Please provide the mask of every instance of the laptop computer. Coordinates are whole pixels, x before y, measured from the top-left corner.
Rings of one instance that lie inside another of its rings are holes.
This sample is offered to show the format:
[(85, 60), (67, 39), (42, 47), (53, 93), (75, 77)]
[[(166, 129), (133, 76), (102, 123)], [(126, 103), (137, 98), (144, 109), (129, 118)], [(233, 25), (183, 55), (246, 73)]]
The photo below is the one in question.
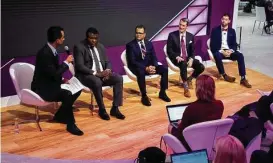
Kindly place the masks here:
[(209, 163), (209, 161), (206, 149), (201, 149), (203, 150), (198, 150), (190, 152), (181, 153), (173, 154), (171, 156), (171, 162), (174, 163)]
[(169, 122), (171, 125), (177, 128), (178, 126), (178, 121), (181, 120), (181, 119), (186, 108), (190, 103), (186, 103), (186, 104), (168, 105), (166, 106)]

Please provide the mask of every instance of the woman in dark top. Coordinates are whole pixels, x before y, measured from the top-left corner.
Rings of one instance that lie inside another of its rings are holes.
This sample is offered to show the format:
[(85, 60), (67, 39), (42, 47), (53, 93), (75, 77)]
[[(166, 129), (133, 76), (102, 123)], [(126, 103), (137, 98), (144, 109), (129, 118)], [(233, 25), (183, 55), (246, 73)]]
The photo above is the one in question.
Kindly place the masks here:
[(265, 4), (265, 10), (267, 25), (265, 26), (264, 27), (265, 32), (268, 34), (270, 34), (270, 28), (273, 24), (273, 6), (271, 1), (267, 1)]
[(196, 83), (196, 91), (197, 101), (196, 101), (192, 103), (186, 108), (181, 121), (178, 128), (173, 127), (169, 124), (169, 132), (180, 140), (184, 146), (188, 151), (191, 151), (182, 134), (183, 130), (187, 127), (194, 124), (202, 122), (214, 120), (221, 119), (223, 113), (224, 107), (222, 101), (218, 100), (215, 99), (215, 83), (212, 77), (211, 77), (207, 75), (201, 75), (197, 78)]

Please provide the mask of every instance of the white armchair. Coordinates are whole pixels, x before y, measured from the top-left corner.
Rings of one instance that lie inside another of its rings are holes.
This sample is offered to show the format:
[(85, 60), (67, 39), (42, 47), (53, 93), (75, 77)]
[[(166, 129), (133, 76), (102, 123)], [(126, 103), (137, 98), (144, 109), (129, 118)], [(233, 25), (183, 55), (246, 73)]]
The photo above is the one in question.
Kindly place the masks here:
[[(91, 91), (88, 87), (84, 87), (82, 91), (86, 93), (90, 93), (91, 95), (91, 100), (89, 108), (91, 112), (92, 117), (94, 114), (95, 105), (94, 104), (94, 96), (92, 90)], [(75, 76), (75, 72), (74, 65), (70, 63), (69, 66), (69, 70), (73, 76)], [(106, 90), (110, 89), (112, 87), (108, 86), (103, 86), (102, 89), (103, 91)]]
[[(172, 62), (169, 57), (167, 53), (167, 45), (165, 45), (163, 49), (164, 53), (166, 57), (166, 59), (168, 66), (172, 71), (176, 72), (180, 72), (180, 71), (179, 67), (178, 67), (172, 63)], [(195, 60), (196, 59), (200, 61), (201, 64), (202, 62), (202, 58), (199, 56), (195, 56)], [(187, 68), (188, 73), (189, 72), (193, 71), (193, 68)], [(181, 78), (179, 74), (179, 83), (181, 80)]]
[[(215, 60), (212, 51), (211, 53), (210, 44), (210, 39), (208, 39), (207, 42), (207, 49), (208, 47), (207, 51), (209, 55), (210, 60), (214, 62), (215, 62)], [(225, 63), (234, 62), (232, 60), (228, 59), (222, 59), (222, 62)]]
[(183, 135), (188, 144), (192, 150), (208, 149), (207, 150), (207, 152), (210, 160), (214, 160), (214, 146), (218, 137), (224, 136), (228, 134), (234, 122), (232, 119), (224, 119), (209, 121), (195, 124), (188, 127), (183, 130)]
[(16, 90), (18, 96), (21, 102), (21, 104), (25, 104), (33, 106), (35, 106), (36, 122), (37, 126), (41, 132), (42, 130), (42, 129), (39, 123), (40, 120), (39, 115), (39, 107), (46, 106), (51, 104), (55, 104), (54, 105), (55, 108), (57, 104), (56, 102), (48, 102), (44, 100), (37, 94), (31, 90), (31, 84), (33, 77), (35, 66), (27, 63), (23, 63), (19, 62), (11, 65), (9, 71), (12, 81)]
[(251, 140), (246, 148), (245, 148), (247, 160), (247, 163), (250, 163), (251, 156), (252, 154), (255, 150), (259, 150), (261, 149), (261, 145), (262, 133), (261, 133), (255, 137)]

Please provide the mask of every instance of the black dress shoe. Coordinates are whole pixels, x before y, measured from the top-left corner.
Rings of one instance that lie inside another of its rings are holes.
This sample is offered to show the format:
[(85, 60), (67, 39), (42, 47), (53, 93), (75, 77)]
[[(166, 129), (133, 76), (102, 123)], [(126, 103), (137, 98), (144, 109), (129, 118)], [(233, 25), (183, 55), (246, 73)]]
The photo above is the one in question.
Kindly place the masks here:
[(106, 111), (102, 112), (99, 112), (99, 116), (104, 120), (110, 120), (110, 118)]
[(75, 135), (80, 136), (84, 134), (76, 125), (77, 124), (69, 124), (71, 125), (67, 125), (67, 131), (72, 134)]
[(118, 119), (123, 119), (121, 120), (125, 119), (125, 116), (120, 112), (118, 108), (115, 108), (113, 106), (110, 112), (110, 115), (113, 116), (114, 116)]
[(171, 102), (171, 100), (167, 95), (165, 92), (163, 93), (159, 93), (159, 98), (166, 102)]
[(150, 100), (148, 96), (145, 96), (141, 98), (141, 101), (143, 105), (147, 106), (151, 106)]

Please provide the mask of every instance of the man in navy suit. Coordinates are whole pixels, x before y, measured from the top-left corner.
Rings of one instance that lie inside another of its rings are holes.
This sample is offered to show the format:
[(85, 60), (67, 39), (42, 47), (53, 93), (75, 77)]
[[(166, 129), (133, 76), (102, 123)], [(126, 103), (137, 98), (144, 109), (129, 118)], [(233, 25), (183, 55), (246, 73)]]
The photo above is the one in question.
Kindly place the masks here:
[[(170, 59), (176, 66), (180, 68), (180, 75), (183, 82), (184, 92), (184, 96), (187, 97), (191, 97), (191, 95), (189, 89), (193, 89), (192, 83), (192, 79), (197, 77), (203, 72), (205, 68), (204, 65), (194, 58), (195, 53), (194, 50), (194, 35), (186, 31), (188, 26), (189, 22), (187, 18), (182, 18), (179, 23), (179, 30), (170, 33), (168, 37), (167, 44), (167, 53)], [(187, 77), (187, 67), (190, 67), (194, 69), (194, 71), (191, 76)]]
[(145, 39), (146, 34), (145, 31), (145, 27), (142, 25), (138, 25), (135, 29), (135, 39), (130, 42), (126, 45), (126, 53), (128, 65), (129, 69), (137, 76), (137, 80), (142, 97), (141, 101), (143, 105), (150, 106), (151, 106), (150, 100), (146, 93), (145, 75), (156, 74), (160, 74), (161, 76), (160, 86), (161, 88), (159, 95), (159, 98), (167, 102), (171, 101), (169, 97), (168, 97), (166, 93), (166, 89), (168, 89), (168, 69), (162, 65), (158, 65), (157, 59), (153, 46), (151, 42)]
[(235, 82), (236, 78), (228, 75), (225, 72), (223, 64), (222, 59), (230, 59), (234, 61), (236, 60), (238, 63), (239, 74), (241, 78), (240, 84), (248, 88), (252, 87), (246, 79), (245, 75), (246, 75), (245, 65), (244, 58), (243, 54), (241, 52), (237, 51), (236, 34), (234, 29), (228, 27), (228, 26), (230, 22), (230, 17), (227, 13), (222, 16), (221, 22), (221, 26), (216, 27), (212, 30), (210, 40), (211, 38), (210, 47), (212, 52), (215, 60), (216, 61), (216, 65), (219, 72), (223, 77), (225, 81), (231, 82)]

